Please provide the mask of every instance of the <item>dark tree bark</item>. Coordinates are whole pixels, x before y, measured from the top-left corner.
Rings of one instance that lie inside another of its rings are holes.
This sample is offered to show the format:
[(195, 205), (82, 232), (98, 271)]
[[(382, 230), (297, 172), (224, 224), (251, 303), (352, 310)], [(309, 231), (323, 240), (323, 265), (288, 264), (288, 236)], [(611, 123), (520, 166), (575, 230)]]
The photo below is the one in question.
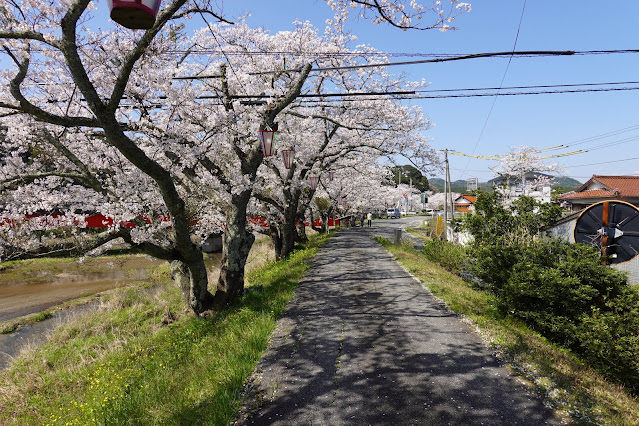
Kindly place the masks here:
[(308, 238), (306, 233), (305, 216), (303, 213), (297, 217), (296, 226), (296, 242), (300, 243), (304, 243), (308, 241)]
[(226, 215), (226, 228), (223, 238), (223, 248), (220, 274), (214, 299), (214, 307), (221, 308), (241, 296), (244, 289), (244, 271), (249, 252), (255, 240), (255, 236), (247, 228), (247, 218), (246, 211), (251, 194), (251, 190), (247, 190), (233, 197), (232, 205), (228, 208)]
[(269, 235), (273, 243), (275, 254), (277, 260), (281, 259), (282, 245), (283, 244), (281, 235), (278, 227), (273, 224), (269, 224)]

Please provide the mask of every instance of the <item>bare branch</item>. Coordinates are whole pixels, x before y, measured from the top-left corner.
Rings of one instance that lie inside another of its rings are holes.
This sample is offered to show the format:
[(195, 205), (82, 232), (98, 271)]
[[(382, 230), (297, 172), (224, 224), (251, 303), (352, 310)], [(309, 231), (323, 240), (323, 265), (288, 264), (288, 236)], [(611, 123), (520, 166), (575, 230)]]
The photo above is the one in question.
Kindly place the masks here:
[(174, 15), (171, 19), (179, 19), (187, 16), (191, 14), (207, 14), (212, 16), (220, 22), (222, 22), (233, 25), (236, 23), (229, 21), (223, 17), (207, 9), (196, 8), (192, 8), (187, 10), (182, 13)]

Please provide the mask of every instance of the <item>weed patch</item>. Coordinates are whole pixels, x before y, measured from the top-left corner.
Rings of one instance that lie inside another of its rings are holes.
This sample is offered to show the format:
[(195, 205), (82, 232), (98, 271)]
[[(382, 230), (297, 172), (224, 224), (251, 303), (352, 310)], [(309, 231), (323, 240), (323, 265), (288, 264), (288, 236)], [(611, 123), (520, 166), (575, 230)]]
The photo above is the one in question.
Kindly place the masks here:
[(225, 425), (233, 421), (240, 407), (245, 380), (249, 377), (262, 354), (278, 318), (293, 294), (298, 281), (306, 271), (320, 244), (326, 241), (327, 236), (318, 236), (302, 250), (279, 262), (269, 261), (261, 268), (253, 270), (247, 274), (247, 289), (255, 288), (225, 310), (204, 318), (195, 317), (185, 308), (181, 292), (167, 280), (147, 291), (120, 289), (107, 298), (99, 309), (58, 328), (47, 344), (15, 361), (10, 368), (0, 373), (0, 424), (19, 424), (202, 424)]

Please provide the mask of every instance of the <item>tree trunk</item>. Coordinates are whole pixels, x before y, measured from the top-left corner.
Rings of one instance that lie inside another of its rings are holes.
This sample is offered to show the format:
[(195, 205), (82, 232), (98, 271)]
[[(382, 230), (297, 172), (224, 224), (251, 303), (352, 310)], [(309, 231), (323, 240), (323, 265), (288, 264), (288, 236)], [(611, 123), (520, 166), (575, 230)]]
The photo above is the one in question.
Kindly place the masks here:
[(255, 236), (248, 231), (246, 213), (251, 191), (247, 190), (233, 197), (232, 202), (226, 213), (226, 229), (223, 238), (223, 248), (220, 274), (216, 292), (214, 296), (214, 306), (219, 309), (224, 307), (229, 303), (243, 295), (244, 285), (244, 271), (249, 252), (255, 240)]
[(322, 212), (320, 216), (322, 222), (321, 227), (319, 232), (322, 234), (327, 233), (328, 227), (328, 215), (326, 212)]
[(208, 290), (208, 279), (205, 265), (203, 260), (188, 265), (184, 261), (176, 260), (170, 262), (170, 269), (171, 277), (178, 285), (182, 292), (185, 301), (191, 308), (197, 316), (203, 312), (212, 308), (213, 304), (213, 298), (211, 294)]
[(319, 233), (324, 233), (325, 231), (325, 223), (322, 214), (321, 210), (320, 212), (320, 219), (322, 220), (322, 224), (320, 227), (316, 227), (314, 223), (315, 222), (312, 209), (310, 211), (310, 225), (313, 230)]
[(301, 216), (296, 223), (296, 242), (303, 243), (307, 242), (308, 240), (306, 233), (305, 219), (304, 215), (301, 215)]
[(295, 223), (290, 221), (290, 219), (286, 219), (288, 220), (282, 224), (281, 233), (282, 238), (281, 259), (287, 256), (294, 250), (297, 234)]
[(273, 243), (276, 260), (280, 260), (282, 256), (283, 240), (279, 228), (273, 224), (269, 224), (269, 235), (271, 238)]
[(329, 219), (332, 212), (333, 208), (331, 205), (326, 211), (322, 211), (321, 214), (322, 225), (321, 229), (321, 233), (327, 233), (329, 230)]

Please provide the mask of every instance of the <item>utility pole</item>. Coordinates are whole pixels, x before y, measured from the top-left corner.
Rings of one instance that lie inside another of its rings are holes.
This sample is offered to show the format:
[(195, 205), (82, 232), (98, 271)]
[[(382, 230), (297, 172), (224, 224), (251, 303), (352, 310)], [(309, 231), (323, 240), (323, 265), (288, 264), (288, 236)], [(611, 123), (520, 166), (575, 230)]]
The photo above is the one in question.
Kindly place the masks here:
[(446, 165), (446, 169), (447, 179), (449, 183), (448, 185), (449, 191), (450, 200), (451, 212), (451, 220), (454, 220), (454, 206), (452, 194), (452, 184), (450, 176), (450, 171), (449, 167), (448, 156), (447, 157), (448, 152), (446, 150), (446, 159), (445, 163)]
[(448, 166), (448, 150), (446, 149), (444, 150), (445, 156), (445, 176), (444, 199), (444, 222), (443, 220), (444, 225), (442, 228), (442, 240), (447, 241), (447, 233), (445, 229), (447, 227), (448, 213), (448, 198), (449, 182), (448, 177), (449, 173)]
[[(402, 167), (400, 166), (398, 166), (398, 179), (397, 188), (398, 190), (400, 195), (399, 196), (400, 200), (398, 205), (394, 206), (400, 209), (399, 211), (401, 212), (402, 197), (401, 194), (400, 186), (401, 182), (401, 177)], [(400, 217), (401, 215), (401, 213), (400, 212)]]
[(408, 195), (407, 204), (407, 214), (406, 214), (408, 217), (408, 212), (412, 211), (411, 210), (411, 204), (410, 200), (412, 193), (412, 175), (410, 178), (410, 187)]

